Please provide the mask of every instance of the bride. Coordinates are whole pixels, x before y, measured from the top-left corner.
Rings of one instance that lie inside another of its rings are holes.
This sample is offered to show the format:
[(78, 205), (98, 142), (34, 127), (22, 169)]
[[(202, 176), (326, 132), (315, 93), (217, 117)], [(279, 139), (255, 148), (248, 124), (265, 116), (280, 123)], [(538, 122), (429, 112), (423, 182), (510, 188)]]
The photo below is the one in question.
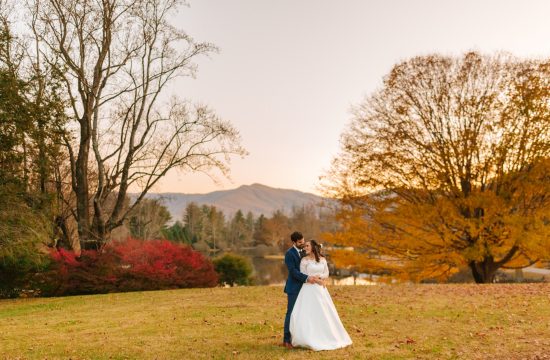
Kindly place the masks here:
[[(342, 324), (327, 288), (321, 285), (305, 283), (299, 293), (290, 320), (290, 331), (292, 335), (292, 346), (306, 347), (315, 350), (331, 350), (349, 346), (352, 341)], [(313, 239), (305, 243), (306, 256), (301, 261), (299, 271), (309, 276), (319, 276), (323, 279), (328, 278), (329, 273), (326, 259), (321, 253), (319, 244)]]

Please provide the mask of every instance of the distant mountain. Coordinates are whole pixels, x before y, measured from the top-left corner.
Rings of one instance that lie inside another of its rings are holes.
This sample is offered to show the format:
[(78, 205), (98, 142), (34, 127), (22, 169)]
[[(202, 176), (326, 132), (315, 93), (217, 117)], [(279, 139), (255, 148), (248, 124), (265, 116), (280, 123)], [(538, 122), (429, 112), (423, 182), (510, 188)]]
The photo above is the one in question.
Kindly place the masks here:
[(174, 220), (181, 219), (185, 208), (189, 203), (194, 202), (200, 205), (213, 205), (218, 209), (223, 211), (228, 216), (232, 216), (237, 210), (241, 210), (246, 214), (249, 210), (256, 216), (263, 214), (268, 217), (277, 210), (281, 210), (288, 212), (295, 206), (314, 205), (319, 203), (325, 199), (316, 195), (295, 190), (274, 188), (259, 184), (253, 184), (251, 185), (244, 185), (235, 189), (218, 191), (202, 194), (166, 193), (149, 193), (146, 198), (160, 199), (170, 212)]

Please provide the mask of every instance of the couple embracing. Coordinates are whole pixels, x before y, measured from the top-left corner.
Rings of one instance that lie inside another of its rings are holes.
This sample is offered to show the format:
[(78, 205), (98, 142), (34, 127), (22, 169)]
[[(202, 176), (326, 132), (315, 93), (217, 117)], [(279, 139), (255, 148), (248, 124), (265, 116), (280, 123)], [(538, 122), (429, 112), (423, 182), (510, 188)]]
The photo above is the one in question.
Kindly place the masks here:
[(287, 311), (284, 324), (284, 336), (283, 345), (289, 349), (296, 346), (309, 348), (313, 350), (331, 350), (349, 346), (352, 341), (343, 326), (325, 284), (329, 274), (328, 266), (325, 258), (321, 253), (321, 247), (315, 240), (305, 241), (301, 233), (295, 232), (290, 235), (293, 245), (285, 254), (285, 263), (288, 269), (288, 276), (284, 290), (288, 298)]

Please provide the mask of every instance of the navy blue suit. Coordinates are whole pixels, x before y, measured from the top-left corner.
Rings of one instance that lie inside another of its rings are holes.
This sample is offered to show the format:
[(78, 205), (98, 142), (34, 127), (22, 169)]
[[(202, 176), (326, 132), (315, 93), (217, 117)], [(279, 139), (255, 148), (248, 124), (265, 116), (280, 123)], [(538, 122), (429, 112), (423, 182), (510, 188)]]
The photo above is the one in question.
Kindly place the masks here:
[(308, 276), (300, 272), (300, 264), (301, 258), (296, 248), (292, 247), (285, 253), (285, 263), (289, 273), (285, 286), (284, 291), (287, 295), (288, 300), (284, 326), (284, 342), (291, 343), (291, 336), (289, 328), (290, 318), (295, 302), (303, 284), (307, 281)]

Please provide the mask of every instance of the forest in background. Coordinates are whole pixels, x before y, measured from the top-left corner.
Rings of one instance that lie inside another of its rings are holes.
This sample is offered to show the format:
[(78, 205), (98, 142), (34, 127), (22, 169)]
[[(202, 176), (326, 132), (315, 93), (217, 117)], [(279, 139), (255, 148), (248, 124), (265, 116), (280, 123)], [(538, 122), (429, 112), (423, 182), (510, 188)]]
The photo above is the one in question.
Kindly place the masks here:
[[(471, 51), (459, 56), (427, 55), (414, 57), (398, 62), (383, 79), (382, 87), (353, 108), (353, 119), (342, 136), (342, 150), (323, 179), (326, 197), (339, 201), (333, 210), (305, 206), (255, 217), (239, 210), (228, 218), (216, 207), (190, 204), (181, 219), (171, 219), (165, 207), (146, 195), (171, 170), (228, 175), (231, 157), (246, 156), (238, 130), (207, 106), (166, 94), (170, 83), (196, 74), (196, 60), (218, 51), (212, 43), (198, 42), (169, 22), (178, 7), (177, 0), (116, 0), (96, 2), (73, 0), (27, 1), (23, 7), (13, 0), (0, 0), (0, 284), (4, 295), (20, 295), (25, 289), (41, 288), (41, 294), (85, 293), (193, 286), (214, 286), (219, 279), (211, 259), (223, 254), (237, 253), (257, 258), (281, 254), (289, 244), (288, 234), (295, 230), (337, 247), (330, 255), (338, 266), (360, 272), (383, 273), (405, 281), (445, 281), (466, 268), (477, 283), (493, 283), (499, 270), (549, 265), (550, 245), (550, 63), (543, 59), (520, 59), (507, 54), (486, 55)], [(201, 283), (189, 275), (200, 270), (208, 281)]]

